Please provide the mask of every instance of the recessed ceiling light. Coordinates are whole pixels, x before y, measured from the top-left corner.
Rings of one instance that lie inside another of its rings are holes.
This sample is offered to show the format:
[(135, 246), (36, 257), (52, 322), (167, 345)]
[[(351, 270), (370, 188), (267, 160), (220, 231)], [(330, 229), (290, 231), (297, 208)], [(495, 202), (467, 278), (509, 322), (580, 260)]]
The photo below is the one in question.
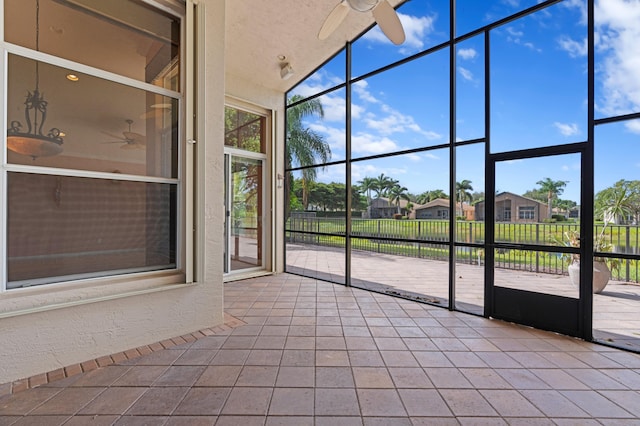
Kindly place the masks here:
[(66, 77), (67, 79), (73, 82), (75, 82), (79, 81), (79, 77), (75, 74), (70, 74), (72, 73), (66, 75)]
[(286, 59), (286, 56), (282, 54), (281, 54), (277, 56), (278, 60), (283, 61)]

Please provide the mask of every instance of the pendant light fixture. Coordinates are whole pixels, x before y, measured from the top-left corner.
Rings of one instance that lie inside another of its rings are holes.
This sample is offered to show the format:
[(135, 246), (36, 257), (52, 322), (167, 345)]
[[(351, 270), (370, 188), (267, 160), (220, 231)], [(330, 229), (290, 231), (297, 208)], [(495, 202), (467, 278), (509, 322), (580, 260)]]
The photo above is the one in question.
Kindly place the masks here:
[[(23, 133), (22, 123), (16, 120), (10, 122), (10, 126), (7, 132), (7, 145), (10, 150), (20, 154), (32, 157), (34, 160), (38, 157), (45, 157), (60, 154), (63, 150), (62, 146), (63, 142), (62, 132), (57, 128), (51, 128), (45, 136), (42, 131), (46, 119), (48, 103), (39, 89), (39, 62), (35, 61), (35, 89), (27, 94), (24, 104), (25, 120), (27, 128)], [(40, 0), (36, 0), (36, 50), (39, 51), (39, 7)]]

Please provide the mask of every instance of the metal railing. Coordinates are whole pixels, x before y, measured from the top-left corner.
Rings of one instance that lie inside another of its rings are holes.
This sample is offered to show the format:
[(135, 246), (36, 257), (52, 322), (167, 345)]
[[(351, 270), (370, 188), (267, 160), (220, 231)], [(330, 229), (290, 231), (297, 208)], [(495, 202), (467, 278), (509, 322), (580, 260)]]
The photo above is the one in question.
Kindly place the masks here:
[[(353, 249), (385, 254), (446, 261), (449, 257), (449, 221), (438, 220), (352, 219), (351, 243)], [(612, 246), (613, 253), (638, 255), (638, 259), (617, 259), (618, 267), (612, 270), (612, 279), (629, 282), (640, 282), (640, 227), (635, 225), (609, 225), (605, 228), (602, 224), (594, 226), (594, 235), (600, 235), (604, 227), (603, 239)], [(346, 234), (345, 218), (319, 218), (307, 217), (290, 217), (286, 225), (288, 242), (319, 245), (327, 247), (344, 248), (344, 238)], [(579, 224), (553, 223), (517, 223), (495, 222), (496, 242), (523, 244), (554, 245), (566, 239), (566, 233), (579, 231)], [(555, 274), (567, 274), (567, 263), (560, 254), (550, 252), (510, 249), (496, 250), (495, 263), (496, 268)], [(456, 242), (468, 244), (484, 244), (484, 222), (456, 221)], [(484, 247), (463, 246), (456, 248), (456, 258), (458, 263), (484, 264)]]

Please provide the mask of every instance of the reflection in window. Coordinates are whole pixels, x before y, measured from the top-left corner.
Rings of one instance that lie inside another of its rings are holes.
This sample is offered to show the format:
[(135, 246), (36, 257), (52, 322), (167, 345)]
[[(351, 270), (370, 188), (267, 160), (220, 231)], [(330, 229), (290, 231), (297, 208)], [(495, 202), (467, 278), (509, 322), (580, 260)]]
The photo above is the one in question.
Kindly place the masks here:
[[(137, 1), (123, 0), (96, 1), (92, 0), (61, 1), (50, 0), (40, 0), (39, 24), (41, 33), (38, 47), (40, 51), (112, 72), (179, 92), (179, 52), (180, 34), (179, 19), (164, 14)], [(5, 0), (4, 23), (6, 41), (32, 49), (36, 49), (36, 0)]]
[(261, 153), (265, 153), (266, 147), (265, 123), (266, 118), (262, 116), (230, 107), (225, 107), (225, 146), (237, 148), (253, 152)]
[[(74, 82), (65, 78), (69, 70), (40, 62), (38, 68), (40, 91), (46, 95), (45, 99), (48, 104), (44, 135), (54, 126), (64, 133), (64, 140), (59, 155), (47, 157), (34, 157), (28, 154), (19, 154), (8, 149), (9, 163), (62, 168), (173, 178), (178, 176), (178, 100), (77, 72), (78, 81)], [(10, 106), (7, 121), (11, 124), (19, 121), (23, 131), (27, 131), (25, 119), (25, 93), (34, 89), (36, 61), (15, 55), (9, 55), (8, 68), (8, 102)]]

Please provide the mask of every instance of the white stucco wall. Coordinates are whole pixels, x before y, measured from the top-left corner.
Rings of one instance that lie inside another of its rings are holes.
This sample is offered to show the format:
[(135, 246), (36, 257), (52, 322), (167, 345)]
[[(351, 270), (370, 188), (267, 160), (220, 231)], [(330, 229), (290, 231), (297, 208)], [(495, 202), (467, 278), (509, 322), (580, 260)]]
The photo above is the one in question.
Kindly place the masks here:
[(198, 6), (203, 13), (205, 39), (198, 44), (206, 54), (202, 56), (204, 71), (198, 92), (200, 96), (200, 111), (197, 129), (196, 223), (197, 257), (196, 283), (185, 285), (166, 284), (176, 278), (162, 273), (149, 279), (124, 278), (112, 283), (98, 279), (93, 282), (60, 284), (28, 289), (8, 291), (0, 296), (0, 327), (2, 338), (0, 349), (0, 384), (27, 377), (188, 333), (220, 324), (223, 320), (222, 242), (223, 214), (221, 206), (223, 163), (224, 104), (224, 37), (225, 1), (207, 1)]

